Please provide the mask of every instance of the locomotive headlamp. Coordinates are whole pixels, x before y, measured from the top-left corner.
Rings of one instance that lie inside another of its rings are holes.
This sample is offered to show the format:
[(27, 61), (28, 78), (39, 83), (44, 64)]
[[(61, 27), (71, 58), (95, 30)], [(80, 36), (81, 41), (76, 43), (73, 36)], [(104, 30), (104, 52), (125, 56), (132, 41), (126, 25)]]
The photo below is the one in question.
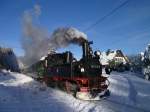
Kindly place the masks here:
[(88, 80), (84, 79), (80, 81), (83, 83), (81, 84), (87, 84), (88, 82)]
[(85, 72), (85, 70), (82, 66), (80, 70), (81, 72)]
[(101, 54), (102, 53), (98, 50), (99, 51), (95, 51), (94, 55), (95, 53), (95, 56), (100, 56)]

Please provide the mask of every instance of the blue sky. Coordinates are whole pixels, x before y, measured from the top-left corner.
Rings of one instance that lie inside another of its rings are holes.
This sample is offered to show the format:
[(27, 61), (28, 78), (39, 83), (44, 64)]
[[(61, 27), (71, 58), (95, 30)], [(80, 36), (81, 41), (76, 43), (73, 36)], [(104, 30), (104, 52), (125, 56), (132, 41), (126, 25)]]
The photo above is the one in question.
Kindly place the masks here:
[[(50, 34), (55, 28), (66, 26), (71, 26), (76, 28), (82, 31), (88, 35), (88, 39), (94, 42), (93, 46), (94, 50), (104, 51), (108, 49), (121, 49), (127, 54), (136, 54), (144, 50), (147, 44), (150, 43), (150, 0), (131, 0), (124, 6), (111, 15), (104, 19), (105, 20), (98, 24), (90, 30), (86, 31), (84, 30), (100, 18), (107, 14), (113, 9), (122, 3), (127, 0), (0, 0), (0, 45), (5, 47), (9, 47), (13, 48), (15, 52), (18, 56), (23, 55), (23, 51), (21, 47), (20, 40), (22, 36), (22, 18), (24, 10), (31, 10), (36, 3), (41, 6), (42, 13), (39, 19), (40, 24), (43, 28), (47, 29)], [(64, 50), (71, 50), (79, 56), (81, 52), (79, 52), (79, 47), (75, 46), (70, 46)]]

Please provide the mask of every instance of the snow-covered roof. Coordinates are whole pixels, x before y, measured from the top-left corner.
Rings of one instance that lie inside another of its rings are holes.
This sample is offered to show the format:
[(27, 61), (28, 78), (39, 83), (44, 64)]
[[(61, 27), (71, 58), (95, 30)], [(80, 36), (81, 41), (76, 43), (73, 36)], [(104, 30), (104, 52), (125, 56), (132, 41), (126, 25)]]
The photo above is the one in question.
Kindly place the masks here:
[(11, 48), (4, 48), (0, 47), (0, 53), (6, 53), (13, 52)]
[(107, 65), (109, 60), (114, 60), (112, 59), (116, 58), (117, 52), (119, 50), (111, 50), (107, 56), (106, 52), (102, 52), (101, 55), (100, 60), (102, 64), (103, 65)]
[(44, 56), (40, 58), (40, 61), (46, 60), (44, 59), (48, 56)]
[(102, 52), (100, 57), (100, 61), (102, 65), (108, 65), (108, 61), (107, 56), (105, 52)]
[(116, 51), (111, 51), (107, 56), (106, 52), (102, 52), (101, 54), (101, 58), (100, 60), (102, 64), (103, 65), (107, 65), (109, 60), (112, 60), (116, 55)]
[(116, 55), (117, 53), (116, 52), (117, 50), (113, 51), (111, 51), (107, 56), (108, 61), (109, 60), (112, 60)]

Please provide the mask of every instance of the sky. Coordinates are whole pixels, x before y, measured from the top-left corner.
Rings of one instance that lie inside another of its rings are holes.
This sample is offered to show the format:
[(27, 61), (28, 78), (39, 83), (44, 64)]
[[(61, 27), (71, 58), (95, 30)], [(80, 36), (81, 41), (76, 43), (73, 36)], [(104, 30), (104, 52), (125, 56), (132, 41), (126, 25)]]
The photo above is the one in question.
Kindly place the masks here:
[[(144, 50), (148, 43), (150, 43), (150, 0), (129, 0), (129, 2), (122, 7), (106, 18), (101, 22), (90, 29), (85, 30), (94, 23), (101, 18), (106, 15), (121, 4), (127, 0), (0, 0), (0, 46), (5, 47), (12, 47), (17, 56), (23, 56), (24, 52), (21, 46), (21, 39), (23, 35), (22, 30), (22, 23), (23, 15), (24, 11), (32, 9), (35, 4), (38, 4), (41, 8), (42, 13), (38, 21), (41, 27), (47, 30), (50, 35), (56, 28), (61, 27), (74, 27), (87, 34), (89, 40), (92, 40), (94, 44), (92, 46), (94, 50), (106, 51), (108, 49), (121, 49), (125, 54), (129, 55), (133, 54), (137, 54)], [(77, 46), (72, 45), (64, 49), (60, 49), (59, 51), (72, 50), (77, 56), (81, 56), (81, 49)]]

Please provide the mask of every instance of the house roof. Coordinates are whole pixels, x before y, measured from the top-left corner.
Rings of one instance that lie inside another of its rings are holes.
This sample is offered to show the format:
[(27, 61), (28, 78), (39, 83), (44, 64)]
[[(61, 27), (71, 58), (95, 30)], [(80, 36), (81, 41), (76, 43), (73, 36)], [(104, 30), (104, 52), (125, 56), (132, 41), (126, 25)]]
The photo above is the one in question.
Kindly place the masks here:
[[(111, 50), (108, 54), (107, 56), (106, 52), (102, 52), (101, 55), (100, 60), (102, 64), (103, 65), (107, 65), (109, 60), (115, 59), (113, 58), (116, 57), (124, 57), (125, 59), (125, 57), (122, 52), (121, 50)], [(125, 60), (126, 62), (126, 59)]]

